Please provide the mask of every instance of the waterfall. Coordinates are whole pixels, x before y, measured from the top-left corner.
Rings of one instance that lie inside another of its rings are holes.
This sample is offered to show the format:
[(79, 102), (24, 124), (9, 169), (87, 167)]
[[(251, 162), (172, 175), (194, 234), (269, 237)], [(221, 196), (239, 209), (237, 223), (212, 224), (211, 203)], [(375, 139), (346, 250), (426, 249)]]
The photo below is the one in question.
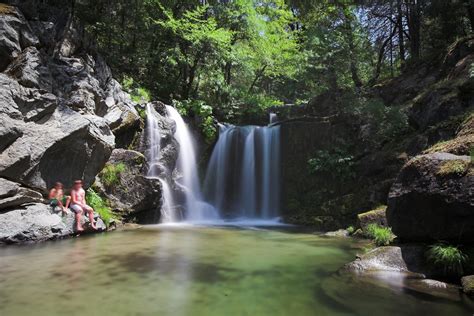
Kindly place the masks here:
[(218, 219), (219, 217), (217, 210), (211, 205), (203, 200), (203, 197), (198, 174), (196, 159), (196, 154), (192, 136), (185, 122), (177, 110), (170, 106), (166, 106), (168, 116), (176, 122), (176, 128), (175, 137), (179, 144), (179, 154), (177, 164), (177, 169), (181, 176), (177, 182), (184, 192), (185, 198), (185, 216), (186, 220), (195, 221), (201, 221)]
[(169, 172), (165, 166), (160, 161), (161, 156), (160, 152), (161, 148), (161, 139), (160, 128), (157, 117), (158, 114), (154, 111), (151, 104), (146, 104), (147, 124), (147, 133), (149, 141), (148, 155), (148, 162), (149, 166), (148, 168), (147, 177), (152, 178), (156, 178), (161, 182), (162, 192), (161, 221), (165, 223), (177, 221), (177, 217), (174, 210), (174, 201), (172, 191), (168, 182), (167, 175)]
[(207, 200), (228, 217), (240, 217), (269, 219), (278, 217), (280, 205), (280, 126), (274, 126), (261, 127), (257, 126), (243, 126), (221, 125), (219, 138), (210, 159), (204, 185)]

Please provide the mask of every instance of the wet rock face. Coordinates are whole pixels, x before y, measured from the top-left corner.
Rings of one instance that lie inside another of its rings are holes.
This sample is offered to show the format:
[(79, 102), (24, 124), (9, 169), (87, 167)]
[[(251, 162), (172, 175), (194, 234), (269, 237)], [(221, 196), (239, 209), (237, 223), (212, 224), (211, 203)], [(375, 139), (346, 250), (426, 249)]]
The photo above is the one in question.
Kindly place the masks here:
[(145, 156), (138, 152), (130, 150), (119, 149), (115, 149), (105, 167), (118, 168), (122, 171), (117, 172), (117, 181), (111, 184), (104, 181), (101, 174), (98, 175), (96, 180), (95, 185), (101, 195), (105, 197), (109, 202), (110, 206), (115, 213), (127, 218), (135, 218), (142, 222), (151, 222), (155, 223), (159, 221), (160, 208), (161, 204), (161, 186), (159, 180), (146, 178), (146, 163)]
[(407, 163), (402, 169), (389, 194), (387, 213), (388, 224), (392, 227), (393, 232), (402, 240), (413, 241), (434, 241), (441, 240), (459, 243), (474, 242), (474, 170), (469, 156), (460, 156), (444, 153), (435, 153), (416, 157)]

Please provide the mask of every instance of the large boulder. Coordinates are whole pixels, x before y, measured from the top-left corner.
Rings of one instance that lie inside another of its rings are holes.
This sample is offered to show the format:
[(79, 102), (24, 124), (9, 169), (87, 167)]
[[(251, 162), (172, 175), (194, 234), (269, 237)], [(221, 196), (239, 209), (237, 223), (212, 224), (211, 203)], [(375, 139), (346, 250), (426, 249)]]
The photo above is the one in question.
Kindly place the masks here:
[[(51, 207), (41, 203), (27, 204), (23, 207), (0, 215), (0, 243), (16, 243), (35, 242), (63, 238), (68, 236), (74, 234), (74, 216), (71, 211), (65, 215), (54, 213)], [(96, 216), (98, 231), (103, 231), (106, 227), (102, 220)], [(83, 216), (83, 222), (84, 226), (88, 232), (92, 232), (87, 218)]]
[(159, 212), (161, 204), (161, 186), (159, 180), (155, 178), (149, 178), (145, 176), (147, 167), (145, 156), (136, 151), (120, 149), (115, 149), (106, 165), (104, 171), (97, 176), (94, 188), (98, 190), (100, 195), (106, 198), (110, 206), (115, 213), (125, 217), (137, 217), (140, 219), (146, 212), (149, 218), (143, 221), (157, 222), (159, 219)]
[(462, 242), (469, 243), (474, 241), (474, 169), (469, 156), (461, 156), (445, 153), (434, 153), (416, 157), (408, 162), (402, 169), (389, 194), (387, 213), (388, 224), (392, 227), (393, 232), (402, 240), (415, 241), (434, 241), (443, 240), (457, 243)]

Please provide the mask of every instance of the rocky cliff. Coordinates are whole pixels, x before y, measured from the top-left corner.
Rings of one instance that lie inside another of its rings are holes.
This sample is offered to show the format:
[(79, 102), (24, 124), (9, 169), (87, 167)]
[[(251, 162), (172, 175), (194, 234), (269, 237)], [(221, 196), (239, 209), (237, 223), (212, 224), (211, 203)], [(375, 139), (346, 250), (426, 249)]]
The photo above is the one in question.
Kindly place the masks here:
[[(472, 164), (469, 157), (473, 147), (474, 133), (472, 126), (472, 114), (474, 110), (474, 91), (472, 69), (474, 58), (474, 38), (467, 37), (450, 46), (442, 63), (421, 64), (393, 79), (355, 94), (349, 94), (344, 91), (336, 91), (318, 96), (304, 106), (293, 106), (271, 109), (279, 115), (282, 131), (283, 217), (289, 222), (315, 225), (322, 229), (334, 229), (356, 224), (356, 214), (388, 202), (388, 213), (395, 232), (402, 235), (409, 230), (413, 232), (420, 218), (424, 219), (423, 223), (428, 223), (434, 211), (431, 207), (443, 200), (438, 206), (445, 211), (436, 218), (437, 223), (448, 217), (457, 222), (468, 219), (473, 210), (474, 201), (471, 193), (474, 188), (472, 173)], [(445, 159), (459, 161), (464, 170), (440, 177), (438, 164), (443, 164)], [(444, 155), (417, 157), (428, 153), (449, 153), (456, 157)], [(456, 212), (452, 209), (458, 202), (462, 203)], [(414, 173), (414, 165), (419, 166), (418, 173)], [(434, 226), (426, 230), (437, 230)]]
[[(82, 27), (67, 10), (44, 6), (41, 1), (26, 1), (13, 5), (0, 4), (0, 213), (0, 221), (6, 225), (1, 226), (0, 242), (20, 240), (15, 234), (28, 235), (27, 231), (40, 223), (57, 222), (55, 217), (44, 210), (43, 197), (49, 188), (58, 180), (69, 188), (75, 179), (83, 179), (87, 187), (91, 186), (107, 162), (115, 163), (124, 153), (114, 152), (114, 148), (128, 148), (143, 149), (139, 142), (144, 123), (136, 109), (136, 105), (113, 77), (111, 71)], [(114, 208), (130, 213), (136, 208), (140, 211), (155, 211), (160, 202), (160, 183), (153, 183), (149, 192), (139, 193), (130, 207), (124, 207), (130, 202), (114, 199)], [(69, 229), (61, 226), (44, 224), (42, 230), (49, 230), (33, 240), (48, 239), (69, 234)], [(8, 221), (20, 221), (12, 213), (19, 212), (26, 217), (35, 210), (42, 210), (24, 222), (31, 223), (20, 229), (9, 229)], [(137, 169), (129, 164), (130, 171), (127, 175), (133, 174), (141, 180), (129, 180), (123, 185), (131, 187), (143, 184), (142, 169)], [(124, 193), (117, 198), (127, 199)], [(113, 152), (112, 161), (108, 160)]]

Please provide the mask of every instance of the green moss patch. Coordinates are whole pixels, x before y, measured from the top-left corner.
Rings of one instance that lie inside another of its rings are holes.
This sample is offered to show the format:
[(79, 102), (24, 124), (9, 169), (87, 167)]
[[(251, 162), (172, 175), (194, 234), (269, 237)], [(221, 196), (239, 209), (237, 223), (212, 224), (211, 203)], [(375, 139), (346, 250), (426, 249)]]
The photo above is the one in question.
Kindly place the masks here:
[(450, 160), (443, 162), (439, 168), (436, 174), (439, 176), (461, 176), (465, 174), (469, 168), (469, 162), (461, 160)]
[(120, 175), (125, 171), (126, 167), (127, 166), (123, 163), (119, 163), (115, 164), (107, 163), (106, 165), (99, 175), (101, 181), (105, 186), (110, 187), (120, 184)]

